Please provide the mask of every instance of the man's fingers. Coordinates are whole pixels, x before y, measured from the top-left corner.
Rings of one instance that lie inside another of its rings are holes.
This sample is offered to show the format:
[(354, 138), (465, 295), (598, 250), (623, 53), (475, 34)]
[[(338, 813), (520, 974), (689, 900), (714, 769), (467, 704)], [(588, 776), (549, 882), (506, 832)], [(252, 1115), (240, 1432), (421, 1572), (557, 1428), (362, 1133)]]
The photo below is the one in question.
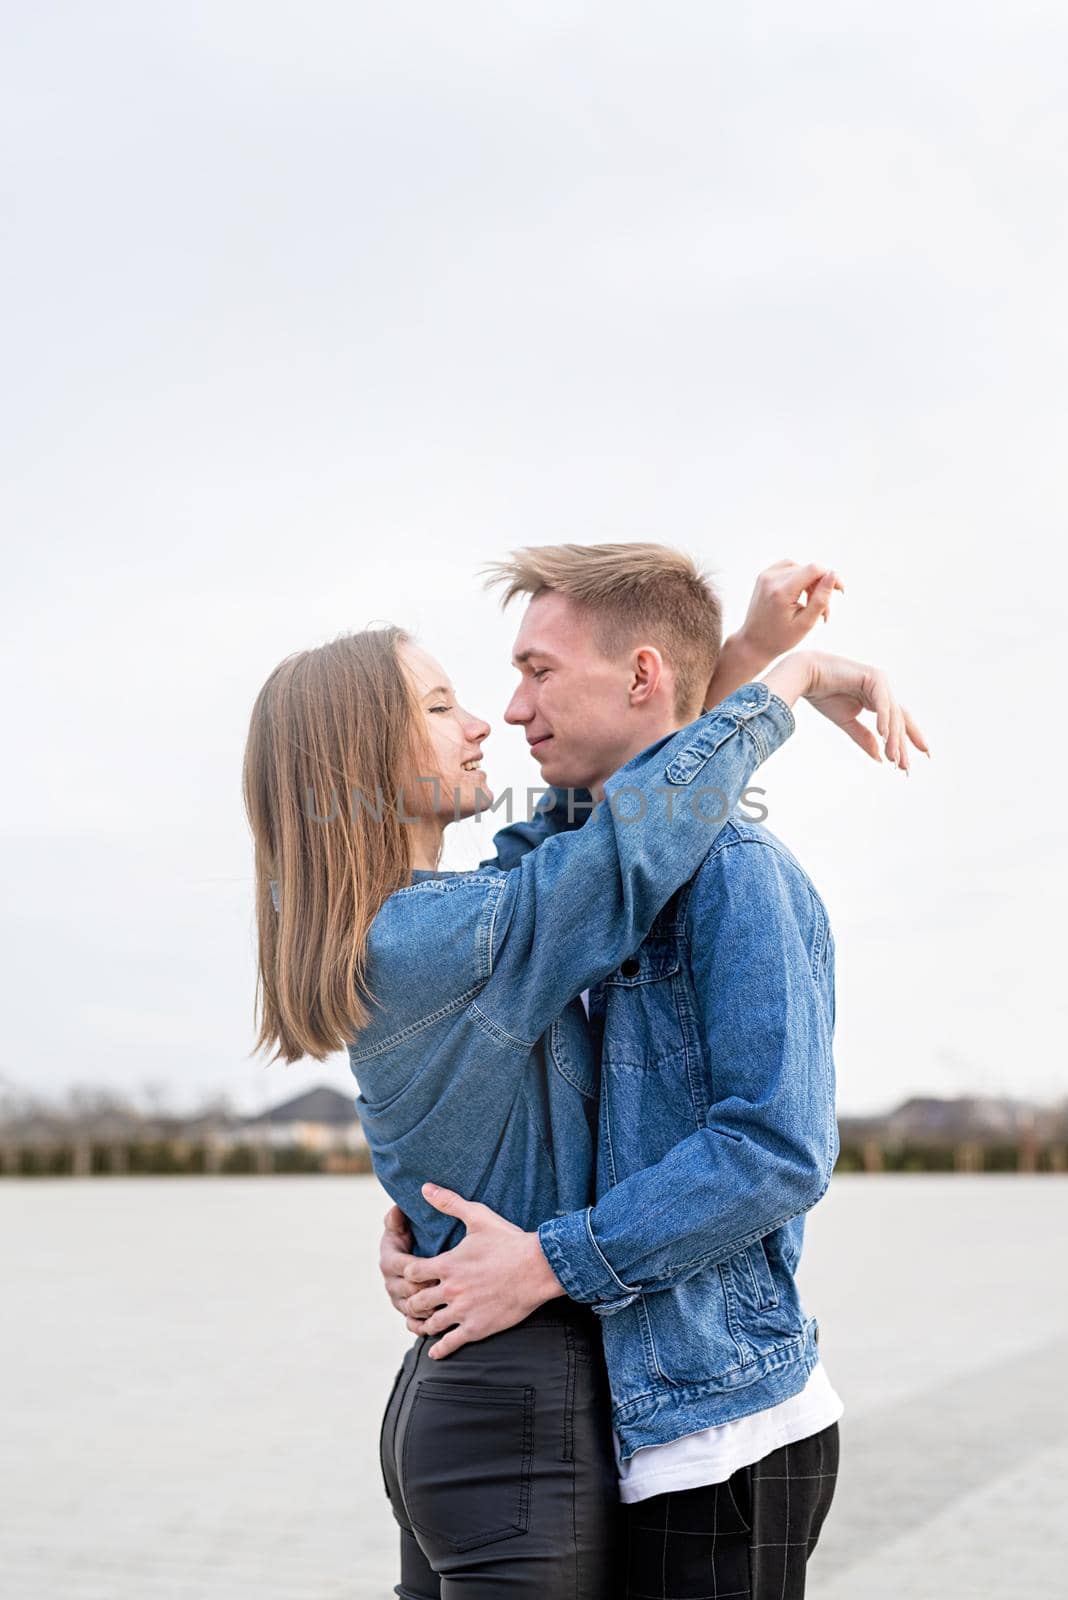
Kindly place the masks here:
[(379, 1258), (380, 1268), (384, 1275), (389, 1275), (390, 1270), (402, 1270), (401, 1263), (407, 1256), (411, 1249), (413, 1243), (408, 1219), (398, 1206), (394, 1205), (386, 1212), (384, 1219), (384, 1231), (380, 1243)]
[(418, 1317), (424, 1317), (440, 1308), (445, 1301), (438, 1284), (414, 1293), (409, 1292), (409, 1312)]
[(485, 1208), (476, 1202), (470, 1202), (454, 1192), (431, 1183), (426, 1183), (422, 1185), (422, 1195), (435, 1209), (445, 1214), (457, 1217), (469, 1227)]
[(412, 1259), (410, 1250), (405, 1247), (405, 1241), (399, 1236), (391, 1232), (387, 1232), (382, 1235), (379, 1252), (379, 1260), (382, 1271), (387, 1275), (391, 1272), (401, 1273), (406, 1263)]
[(416, 1325), (420, 1333), (431, 1336), (446, 1332), (457, 1325), (459, 1318), (455, 1309), (446, 1306), (437, 1308), (431, 1315), (424, 1317), (415, 1317), (411, 1319)]
[(425, 1284), (440, 1282), (441, 1268), (440, 1264), (441, 1258), (411, 1258), (404, 1269), (403, 1277), (410, 1283)]
[(457, 1326), (442, 1336), (428, 1352), (430, 1360), (440, 1360), (445, 1358), (468, 1342), (468, 1336), (462, 1326)]

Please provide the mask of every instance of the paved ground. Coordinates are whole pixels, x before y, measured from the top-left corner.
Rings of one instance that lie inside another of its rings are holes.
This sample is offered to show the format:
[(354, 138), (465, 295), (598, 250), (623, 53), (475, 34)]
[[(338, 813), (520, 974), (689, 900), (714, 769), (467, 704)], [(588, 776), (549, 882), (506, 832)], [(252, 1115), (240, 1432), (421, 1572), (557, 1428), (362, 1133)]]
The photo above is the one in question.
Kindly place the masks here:
[[(0, 1182), (0, 1262), (6, 1291), (0, 1329), (4, 1450), (0, 1453), (0, 1594), (24, 1600), (387, 1600), (393, 1579), (393, 1535), (375, 1461), (380, 1410), (406, 1337), (376, 1292), (373, 1265), (383, 1199), (371, 1180), (340, 1177)], [(1061, 1259), (1068, 1213), (1068, 1181), (1056, 1178), (840, 1178), (810, 1223), (804, 1289), (821, 1323), (821, 1351), (846, 1402), (841, 1485), (809, 1583), (813, 1600), (962, 1600), (1068, 1593), (1068, 1383), (1068, 1284)]]

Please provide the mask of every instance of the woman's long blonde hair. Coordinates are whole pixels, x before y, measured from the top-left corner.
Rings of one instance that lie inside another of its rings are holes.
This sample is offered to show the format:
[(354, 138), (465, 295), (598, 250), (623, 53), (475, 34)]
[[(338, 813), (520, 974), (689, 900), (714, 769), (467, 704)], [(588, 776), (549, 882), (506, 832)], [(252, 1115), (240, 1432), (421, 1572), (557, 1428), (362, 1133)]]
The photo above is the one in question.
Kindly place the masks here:
[(305, 1055), (320, 1060), (342, 1048), (366, 1022), (371, 997), (363, 980), (368, 929), (386, 898), (410, 879), (412, 830), (404, 825), (398, 799), (426, 754), (416, 702), (398, 651), (409, 635), (392, 625), (347, 635), (286, 659), (273, 671), (259, 693), (252, 712), (243, 765), (244, 801), (254, 840), (258, 946), (255, 1050), (292, 1063)]

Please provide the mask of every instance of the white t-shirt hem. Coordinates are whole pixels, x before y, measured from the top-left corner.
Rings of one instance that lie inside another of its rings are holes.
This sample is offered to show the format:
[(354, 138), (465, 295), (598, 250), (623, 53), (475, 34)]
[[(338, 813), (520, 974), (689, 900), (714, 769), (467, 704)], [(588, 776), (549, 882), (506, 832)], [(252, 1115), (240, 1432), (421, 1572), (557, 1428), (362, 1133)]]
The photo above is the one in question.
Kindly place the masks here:
[(665, 1493), (722, 1482), (742, 1467), (751, 1466), (773, 1451), (812, 1436), (840, 1419), (845, 1407), (828, 1380), (821, 1364), (816, 1364), (801, 1392), (788, 1400), (735, 1421), (693, 1433), (663, 1445), (646, 1447), (636, 1452), (627, 1463), (622, 1463), (617, 1450), (620, 1478), (619, 1490), (622, 1503), (633, 1503)]

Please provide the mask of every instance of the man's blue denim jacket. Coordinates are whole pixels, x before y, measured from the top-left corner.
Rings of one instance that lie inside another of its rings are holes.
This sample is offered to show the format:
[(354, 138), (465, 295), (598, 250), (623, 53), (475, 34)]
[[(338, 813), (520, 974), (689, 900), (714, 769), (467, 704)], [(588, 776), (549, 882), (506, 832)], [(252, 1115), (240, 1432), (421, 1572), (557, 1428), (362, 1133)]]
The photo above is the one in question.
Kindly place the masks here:
[(822, 901), (793, 856), (768, 830), (735, 817), (720, 831), (694, 878), (668, 902), (641, 948), (590, 994), (590, 1021), (602, 1059), (596, 1205), (544, 1223), (538, 1231), (547, 1257), (567, 1293), (600, 1313), (613, 1399), (613, 1419), (624, 1455), (775, 1405), (800, 1391), (817, 1360), (817, 1323), (803, 1313), (794, 1277), (802, 1247), (804, 1213), (825, 1193), (838, 1151), (832, 1048), (834, 1017), (834, 943)]
[(410, 1218), (418, 1254), (432, 1255), (458, 1242), (463, 1227), (426, 1204), (419, 1186), (428, 1179), (481, 1201), (525, 1229), (587, 1206), (594, 1197), (594, 1149), (599, 1069), (579, 993), (611, 974), (642, 942), (663, 906), (697, 870), (732, 805), (762, 761), (793, 732), (792, 712), (762, 684), (754, 682), (673, 736), (649, 748), (607, 781), (607, 802), (580, 828), (529, 847), (558, 825), (540, 815), (522, 838), (508, 841), (510, 866), (453, 874), (420, 873), (387, 899), (371, 926), (365, 974), (374, 1001), (370, 1020), (348, 1048), (360, 1092), (356, 1102), (379, 1180)]

